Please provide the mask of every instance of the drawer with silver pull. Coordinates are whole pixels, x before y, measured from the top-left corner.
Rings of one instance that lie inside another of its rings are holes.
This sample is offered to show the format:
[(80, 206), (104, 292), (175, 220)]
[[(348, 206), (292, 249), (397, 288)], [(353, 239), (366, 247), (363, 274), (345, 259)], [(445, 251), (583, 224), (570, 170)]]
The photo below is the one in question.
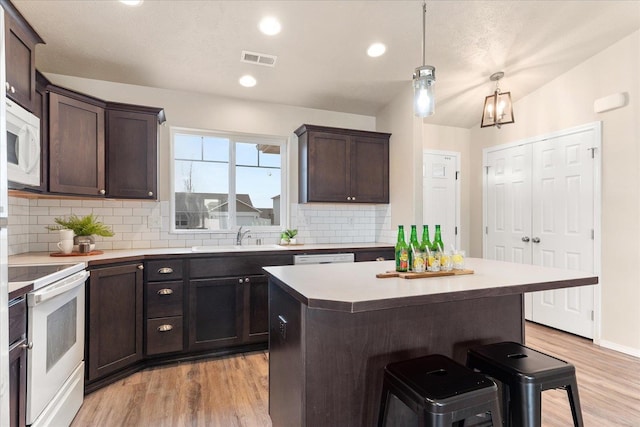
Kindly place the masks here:
[(146, 281), (157, 281), (178, 280), (182, 279), (183, 273), (183, 267), (182, 269), (183, 261), (181, 260), (156, 260), (152, 261), (147, 261), (145, 267)]
[(183, 313), (183, 281), (175, 281), (173, 282), (167, 282), (147, 283), (145, 286), (145, 299), (147, 306), (147, 311), (146, 318), (152, 318), (174, 316), (181, 316)]
[(176, 316), (172, 317), (165, 317), (146, 320), (146, 354), (151, 355), (158, 354), (181, 351), (183, 348), (183, 316)]

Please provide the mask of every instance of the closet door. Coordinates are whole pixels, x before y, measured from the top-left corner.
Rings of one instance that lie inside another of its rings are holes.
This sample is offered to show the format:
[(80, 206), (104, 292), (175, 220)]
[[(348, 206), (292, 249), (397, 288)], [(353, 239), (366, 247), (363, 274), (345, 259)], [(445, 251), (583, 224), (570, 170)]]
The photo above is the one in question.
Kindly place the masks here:
[[(589, 272), (594, 272), (594, 161), (591, 148), (595, 146), (593, 129), (542, 140), (533, 144), (533, 205), (531, 246), (533, 264)], [(533, 293), (531, 320), (589, 338), (593, 337), (594, 286), (587, 286)]]
[(531, 145), (521, 145), (487, 153), (486, 173), (487, 177), (486, 199), (487, 219), (485, 258), (528, 264), (531, 264), (531, 246), (530, 242), (531, 234)]

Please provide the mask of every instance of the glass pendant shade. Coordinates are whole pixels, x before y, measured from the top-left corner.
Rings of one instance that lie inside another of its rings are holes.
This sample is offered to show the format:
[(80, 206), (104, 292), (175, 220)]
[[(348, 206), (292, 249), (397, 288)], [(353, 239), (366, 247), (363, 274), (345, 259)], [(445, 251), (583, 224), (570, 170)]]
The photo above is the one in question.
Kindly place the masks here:
[(435, 111), (435, 67), (426, 65), (416, 68), (413, 78), (414, 94), (414, 114), (418, 117), (425, 117), (433, 115)]
[(502, 93), (498, 90), (496, 90), (493, 95), (487, 96), (485, 99), (482, 118), (481, 127), (486, 127), (495, 126), (499, 128), (504, 124), (514, 123), (514, 118), (510, 92), (506, 92)]

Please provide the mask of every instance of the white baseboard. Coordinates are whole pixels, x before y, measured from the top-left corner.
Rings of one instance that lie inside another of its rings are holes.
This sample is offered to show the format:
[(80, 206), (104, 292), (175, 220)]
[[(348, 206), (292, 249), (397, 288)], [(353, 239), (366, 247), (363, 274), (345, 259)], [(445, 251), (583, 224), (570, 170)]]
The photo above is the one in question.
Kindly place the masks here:
[(611, 342), (604, 340), (599, 340), (599, 345), (606, 348), (623, 353), (636, 357), (640, 358), (640, 349), (621, 345)]

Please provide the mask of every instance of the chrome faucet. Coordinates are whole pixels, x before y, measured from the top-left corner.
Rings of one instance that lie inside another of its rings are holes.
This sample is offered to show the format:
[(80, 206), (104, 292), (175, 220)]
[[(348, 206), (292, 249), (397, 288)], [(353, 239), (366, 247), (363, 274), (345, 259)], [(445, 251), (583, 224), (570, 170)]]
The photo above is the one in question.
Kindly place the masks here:
[(250, 232), (251, 230), (248, 229), (243, 232), (242, 230), (242, 226), (240, 226), (237, 233), (236, 240), (236, 245), (242, 245), (242, 241), (246, 234)]

